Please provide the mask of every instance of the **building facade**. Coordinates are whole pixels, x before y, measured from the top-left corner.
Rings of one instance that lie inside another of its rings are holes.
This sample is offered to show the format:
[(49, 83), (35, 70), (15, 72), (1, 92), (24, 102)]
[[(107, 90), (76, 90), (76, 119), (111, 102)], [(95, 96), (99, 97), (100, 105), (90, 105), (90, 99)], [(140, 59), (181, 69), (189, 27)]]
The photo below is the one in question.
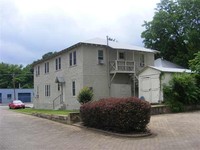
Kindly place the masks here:
[(78, 43), (72, 46), (54, 54), (48, 58), (40, 60), (34, 63), (34, 93), (35, 91), (34, 106), (35, 108), (50, 109), (79, 109), (80, 105), (77, 100), (77, 96), (79, 92), (83, 87), (87, 86), (93, 91), (94, 95), (94, 100), (98, 100), (102, 98), (109, 97), (117, 97), (134, 96), (138, 96), (138, 88), (137, 73), (143, 68), (148, 65), (153, 65), (154, 61), (154, 55), (157, 51), (134, 46), (121, 44), (114, 42), (109, 42), (105, 40), (101, 39), (94, 39), (87, 41)]
[(33, 91), (35, 90), (32, 89), (0, 89), (0, 103), (5, 104), (10, 103), (12, 101), (18, 99), (16, 100), (21, 100), (23, 102), (32, 102), (32, 98), (34, 97)]

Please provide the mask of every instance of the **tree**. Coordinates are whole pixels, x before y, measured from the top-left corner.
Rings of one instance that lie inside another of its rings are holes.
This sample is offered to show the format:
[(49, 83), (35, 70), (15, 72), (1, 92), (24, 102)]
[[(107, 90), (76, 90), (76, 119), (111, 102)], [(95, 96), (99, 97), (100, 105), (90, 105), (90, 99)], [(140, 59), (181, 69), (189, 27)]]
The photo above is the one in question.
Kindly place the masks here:
[(162, 0), (157, 6), (155, 14), (152, 21), (144, 23), (145, 31), (140, 36), (145, 39), (143, 40), (145, 47), (158, 50), (160, 52), (159, 56), (185, 67), (188, 67), (188, 61), (194, 58), (194, 53), (200, 51), (200, 0)]
[(31, 66), (32, 65), (26, 65), (28, 66), (24, 67), (21, 65), (7, 64), (2, 62), (1, 64), (0, 62), (0, 88), (19, 88), (17, 87), (26, 88), (32, 88), (33, 86), (33, 70)]
[(45, 54), (42, 56), (42, 59), (44, 59), (48, 58), (54, 54), (58, 52), (49, 52)]
[(199, 52), (194, 54), (195, 56), (195, 58), (189, 61), (190, 68), (194, 71), (198, 73), (200, 73), (200, 50)]
[(77, 98), (80, 104), (83, 104), (88, 102), (92, 100), (93, 96), (93, 92), (90, 88), (89, 90), (89, 87), (85, 87), (82, 89), (81, 90), (79, 93)]

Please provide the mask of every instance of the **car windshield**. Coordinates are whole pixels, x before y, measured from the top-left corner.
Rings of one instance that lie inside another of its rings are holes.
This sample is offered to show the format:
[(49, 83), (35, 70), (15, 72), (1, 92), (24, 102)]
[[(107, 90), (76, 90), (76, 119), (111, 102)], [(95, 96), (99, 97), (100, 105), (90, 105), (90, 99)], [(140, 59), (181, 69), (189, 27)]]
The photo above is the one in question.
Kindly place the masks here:
[(16, 100), (12, 102), (15, 104), (22, 104), (22, 101)]

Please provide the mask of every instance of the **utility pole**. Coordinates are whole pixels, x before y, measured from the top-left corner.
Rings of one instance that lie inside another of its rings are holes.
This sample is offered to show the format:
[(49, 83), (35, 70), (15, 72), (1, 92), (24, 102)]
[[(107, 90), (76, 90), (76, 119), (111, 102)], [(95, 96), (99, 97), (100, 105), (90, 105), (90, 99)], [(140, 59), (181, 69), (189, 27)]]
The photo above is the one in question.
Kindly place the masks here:
[(15, 74), (13, 72), (13, 83), (14, 95), (14, 100), (16, 100), (16, 96), (15, 85)]

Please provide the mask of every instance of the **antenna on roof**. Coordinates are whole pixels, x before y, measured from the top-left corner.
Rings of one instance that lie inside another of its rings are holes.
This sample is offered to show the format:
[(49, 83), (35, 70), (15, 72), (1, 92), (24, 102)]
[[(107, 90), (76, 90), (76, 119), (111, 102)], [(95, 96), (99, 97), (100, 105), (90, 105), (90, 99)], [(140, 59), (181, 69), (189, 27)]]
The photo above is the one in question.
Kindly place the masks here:
[(106, 36), (107, 40), (107, 46), (109, 46), (109, 41), (118, 42), (116, 39), (111, 38), (108, 36)]

